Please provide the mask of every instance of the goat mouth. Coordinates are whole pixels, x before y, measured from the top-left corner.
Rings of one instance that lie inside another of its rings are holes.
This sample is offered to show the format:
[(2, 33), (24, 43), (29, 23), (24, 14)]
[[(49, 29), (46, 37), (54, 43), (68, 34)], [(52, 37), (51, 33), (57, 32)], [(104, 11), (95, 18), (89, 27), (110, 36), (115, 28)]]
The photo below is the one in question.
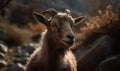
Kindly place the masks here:
[(68, 45), (73, 45), (74, 41), (72, 40), (67, 41), (63, 40), (65, 44), (66, 43)]

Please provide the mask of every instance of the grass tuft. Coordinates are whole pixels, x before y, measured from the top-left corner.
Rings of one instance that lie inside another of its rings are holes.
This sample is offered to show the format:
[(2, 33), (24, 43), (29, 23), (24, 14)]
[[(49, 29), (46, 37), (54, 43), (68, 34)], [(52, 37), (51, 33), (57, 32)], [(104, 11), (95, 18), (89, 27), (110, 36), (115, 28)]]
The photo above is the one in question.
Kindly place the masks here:
[(0, 21), (0, 29), (4, 32), (0, 35), (0, 39), (4, 41), (6, 44), (13, 45), (21, 45), (26, 43), (30, 43), (31, 41), (31, 37), (33, 36), (33, 32), (32, 32), (27, 29), (23, 29), (16, 27), (18, 26), (12, 25), (10, 24), (1, 18)]

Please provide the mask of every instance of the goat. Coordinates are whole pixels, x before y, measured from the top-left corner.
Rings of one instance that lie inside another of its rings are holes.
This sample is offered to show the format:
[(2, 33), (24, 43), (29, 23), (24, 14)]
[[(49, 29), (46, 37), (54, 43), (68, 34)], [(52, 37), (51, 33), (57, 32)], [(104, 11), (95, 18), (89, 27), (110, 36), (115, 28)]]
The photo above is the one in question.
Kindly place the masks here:
[[(48, 29), (44, 31), (46, 32), (43, 32), (40, 43), (40, 47), (35, 50), (29, 59), (27, 63), (27, 66), (26, 71), (77, 71), (77, 66), (76, 59), (70, 48), (74, 43), (75, 39), (74, 34), (74, 30), (73, 26), (78, 24), (85, 19), (84, 15), (83, 17), (73, 18), (72, 17), (69, 10), (67, 9), (66, 8), (65, 12), (57, 12), (57, 11), (53, 9), (49, 9), (41, 13), (35, 12), (33, 12), (33, 15), (39, 24), (40, 22), (43, 23), (47, 28)], [(45, 16), (48, 15), (49, 15), (49, 17)]]

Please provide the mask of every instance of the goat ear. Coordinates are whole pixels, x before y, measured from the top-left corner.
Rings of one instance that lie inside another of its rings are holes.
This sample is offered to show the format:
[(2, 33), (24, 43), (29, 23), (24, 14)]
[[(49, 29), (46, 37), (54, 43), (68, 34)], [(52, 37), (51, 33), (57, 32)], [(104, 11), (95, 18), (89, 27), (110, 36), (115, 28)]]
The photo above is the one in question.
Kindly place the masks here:
[(75, 23), (76, 26), (78, 24), (85, 20), (86, 16), (81, 16), (83, 17), (78, 17), (74, 19)]
[(48, 24), (48, 19), (43, 15), (37, 12), (33, 12), (33, 15), (35, 19), (38, 23), (40, 22), (46, 25)]

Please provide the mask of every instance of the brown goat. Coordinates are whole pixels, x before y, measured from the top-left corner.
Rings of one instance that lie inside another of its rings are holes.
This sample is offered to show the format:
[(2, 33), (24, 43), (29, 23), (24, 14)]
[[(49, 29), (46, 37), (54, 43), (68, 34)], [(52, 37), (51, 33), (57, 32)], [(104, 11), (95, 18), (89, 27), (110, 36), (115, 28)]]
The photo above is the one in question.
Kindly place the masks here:
[[(77, 71), (77, 65), (75, 57), (70, 49), (70, 48), (74, 43), (75, 39), (73, 31), (74, 28), (73, 27), (76, 23), (76, 25), (82, 21), (85, 17), (80, 17), (73, 19), (71, 15), (70, 16), (70, 12), (71, 11), (67, 10), (63, 13), (61, 12), (57, 12), (57, 11), (53, 9), (48, 9), (50, 10), (47, 10), (41, 13), (34, 12), (33, 14), (35, 18), (37, 21), (42, 23), (46, 25), (47, 29), (43, 34), (40, 42), (40, 47), (35, 50), (31, 56), (30, 59), (27, 64), (27, 68), (26, 71)], [(45, 15), (49, 15), (49, 17), (48, 17)]]

